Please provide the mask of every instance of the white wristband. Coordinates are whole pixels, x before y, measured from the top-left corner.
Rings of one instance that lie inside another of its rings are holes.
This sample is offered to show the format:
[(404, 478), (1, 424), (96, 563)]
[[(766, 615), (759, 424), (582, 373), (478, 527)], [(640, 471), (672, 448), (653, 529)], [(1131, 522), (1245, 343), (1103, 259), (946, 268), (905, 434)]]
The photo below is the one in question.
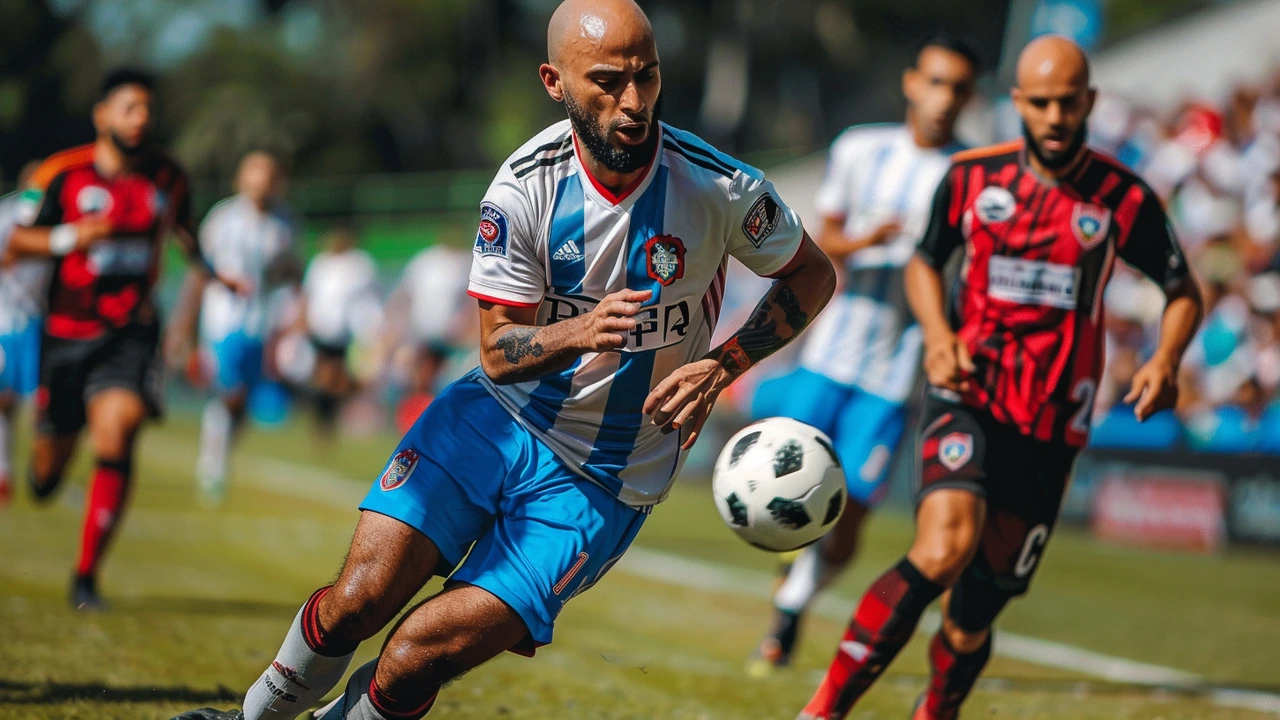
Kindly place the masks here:
[(49, 235), (49, 250), (51, 255), (60, 257), (66, 255), (75, 250), (78, 239), (77, 228), (71, 224), (62, 224), (51, 228)]

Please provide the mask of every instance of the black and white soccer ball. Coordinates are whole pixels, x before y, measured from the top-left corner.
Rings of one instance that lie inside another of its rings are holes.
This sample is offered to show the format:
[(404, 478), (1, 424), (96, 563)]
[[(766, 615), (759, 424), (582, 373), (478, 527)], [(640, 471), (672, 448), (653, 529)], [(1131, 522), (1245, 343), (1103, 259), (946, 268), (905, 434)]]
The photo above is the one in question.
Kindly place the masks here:
[(781, 552), (793, 550), (815, 542), (833, 527), (843, 511), (846, 499), (845, 475), (829, 438), (816, 428), (789, 418), (771, 417), (747, 426), (732, 437), (719, 455), (713, 474), (712, 485), (716, 505), (726, 525), (751, 545), (770, 551)]

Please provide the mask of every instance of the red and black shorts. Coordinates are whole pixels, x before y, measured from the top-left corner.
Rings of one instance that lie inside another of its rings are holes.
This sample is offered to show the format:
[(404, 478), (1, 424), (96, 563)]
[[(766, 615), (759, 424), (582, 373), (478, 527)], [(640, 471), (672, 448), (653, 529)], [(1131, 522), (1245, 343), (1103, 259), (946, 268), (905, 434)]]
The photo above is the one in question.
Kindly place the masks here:
[(78, 433), (86, 423), (88, 402), (92, 396), (107, 389), (118, 388), (133, 391), (142, 398), (151, 417), (160, 417), (163, 409), (163, 367), (159, 352), (160, 331), (158, 323), (132, 323), (95, 339), (83, 340), (44, 335), (40, 363), (40, 387), (37, 398), (37, 427), (40, 434), (65, 436)]
[(952, 591), (949, 614), (962, 628), (975, 631), (986, 628), (1010, 598), (1025, 593), (1055, 525), (1079, 448), (1037, 440), (1020, 433), (1016, 427), (995, 420), (982, 410), (927, 397), (923, 411), (919, 445), (916, 503), (932, 491), (947, 488), (965, 489), (986, 499), (986, 516), (977, 553)]

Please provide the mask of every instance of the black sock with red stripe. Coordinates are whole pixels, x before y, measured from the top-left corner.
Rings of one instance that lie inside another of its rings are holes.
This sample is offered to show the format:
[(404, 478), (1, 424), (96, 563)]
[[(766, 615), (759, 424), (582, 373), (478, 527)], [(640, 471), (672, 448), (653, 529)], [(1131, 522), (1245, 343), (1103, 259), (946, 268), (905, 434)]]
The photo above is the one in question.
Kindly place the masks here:
[(960, 653), (954, 649), (940, 630), (931, 641), (928, 652), (932, 673), (930, 683), (924, 698), (924, 708), (930, 720), (954, 720), (958, 715), (960, 706), (971, 690), (990, 657), (992, 648), (992, 638), (990, 632), (982, 645), (972, 653)]
[(828, 720), (844, 717), (854, 703), (882, 673), (912, 635), (924, 609), (943, 592), (944, 588), (928, 579), (904, 557), (897, 565), (874, 582), (864, 595), (840, 643), (838, 651), (817, 691), (804, 711), (808, 717)]

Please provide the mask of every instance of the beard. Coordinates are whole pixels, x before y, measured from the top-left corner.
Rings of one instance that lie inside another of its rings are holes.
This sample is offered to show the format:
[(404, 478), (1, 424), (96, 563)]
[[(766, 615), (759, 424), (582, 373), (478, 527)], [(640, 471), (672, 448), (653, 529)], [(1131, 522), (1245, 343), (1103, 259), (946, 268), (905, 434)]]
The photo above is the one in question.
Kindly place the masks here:
[(143, 153), (146, 149), (148, 145), (148, 139), (145, 135), (135, 144), (130, 145), (112, 130), (109, 134), (112, 143), (123, 156), (130, 157), (135, 157)]
[(609, 139), (622, 121), (615, 121), (606, 128), (599, 125), (595, 117), (585, 108), (577, 104), (567, 93), (564, 100), (571, 125), (580, 143), (590, 155), (612, 172), (629, 173), (642, 169), (653, 159), (659, 139), (658, 125), (662, 100), (661, 95), (656, 102), (649, 120), (648, 134), (643, 142), (634, 146), (617, 144)]
[(1034, 138), (1024, 121), (1021, 125), (1026, 147), (1046, 169), (1057, 171), (1069, 165), (1077, 158), (1087, 139), (1087, 130), (1085, 124), (1082, 124), (1066, 149), (1060, 152), (1050, 153), (1043, 150)]

